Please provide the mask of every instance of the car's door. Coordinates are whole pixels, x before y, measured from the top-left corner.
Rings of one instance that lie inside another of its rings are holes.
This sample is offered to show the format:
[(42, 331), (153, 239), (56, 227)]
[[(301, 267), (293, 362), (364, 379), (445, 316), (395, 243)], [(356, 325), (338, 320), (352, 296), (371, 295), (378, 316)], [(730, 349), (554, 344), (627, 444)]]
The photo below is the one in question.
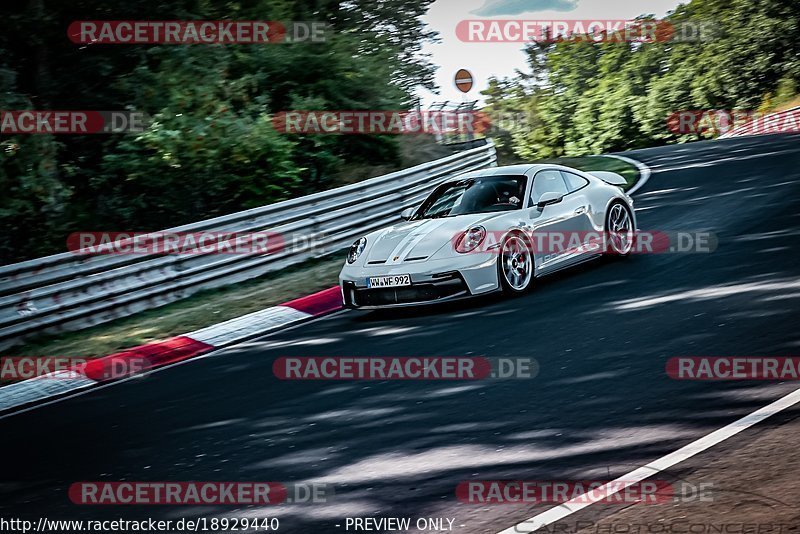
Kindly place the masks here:
[[(559, 169), (544, 169), (537, 172), (534, 177), (527, 211), (534, 231), (533, 245), (537, 258), (537, 269), (542, 273), (560, 268), (582, 260), (588, 252), (585, 248), (585, 238), (592, 228), (587, 213), (589, 208), (586, 196), (579, 190), (589, 184), (583, 177), (572, 175), (585, 183), (565, 175)], [(545, 193), (554, 193), (562, 197), (560, 201), (544, 206), (537, 205)]]

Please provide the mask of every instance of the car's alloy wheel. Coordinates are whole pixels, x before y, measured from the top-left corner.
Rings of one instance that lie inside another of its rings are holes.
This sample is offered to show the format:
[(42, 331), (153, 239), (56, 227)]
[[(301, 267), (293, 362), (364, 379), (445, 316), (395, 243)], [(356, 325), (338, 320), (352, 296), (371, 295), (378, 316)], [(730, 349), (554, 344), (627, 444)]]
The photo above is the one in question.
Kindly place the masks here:
[(525, 240), (519, 236), (515, 235), (511, 235), (504, 240), (499, 261), (501, 281), (504, 290), (508, 293), (514, 294), (523, 292), (529, 287), (533, 274), (533, 259), (530, 248)]
[(608, 242), (607, 251), (613, 255), (622, 256), (627, 256), (632, 250), (634, 239), (634, 235), (633, 220), (629, 210), (624, 204), (617, 202), (612, 205), (608, 213), (606, 227)]

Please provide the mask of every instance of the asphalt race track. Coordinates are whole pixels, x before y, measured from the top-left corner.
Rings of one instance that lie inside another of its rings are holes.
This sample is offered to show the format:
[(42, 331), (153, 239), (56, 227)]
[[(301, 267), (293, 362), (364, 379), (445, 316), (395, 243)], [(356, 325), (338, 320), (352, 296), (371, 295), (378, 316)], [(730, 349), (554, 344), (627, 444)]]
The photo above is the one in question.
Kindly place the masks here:
[[(715, 253), (638, 255), (623, 261), (601, 260), (541, 281), (529, 295), (508, 301), (490, 297), (469, 303), (398, 312), (344, 312), (204, 358), (1, 420), (3, 470), (0, 491), (0, 510), (4, 516), (61, 519), (231, 517), (241, 514), (279, 517), (284, 533), (344, 532), (345, 517), (455, 517), (454, 531), (464, 533), (497, 532), (533, 515), (534, 508), (521, 506), (481, 507), (457, 502), (454, 491), (459, 481), (475, 479), (596, 479), (619, 475), (670, 452), (762, 406), (797, 387), (792, 383), (675, 381), (665, 374), (665, 363), (672, 356), (786, 356), (799, 354), (800, 236), (800, 135), (783, 135), (686, 144), (626, 153), (652, 167), (652, 177), (635, 196), (641, 230), (714, 231), (720, 243)], [(336, 487), (329, 503), (284, 505), (257, 509), (72, 505), (66, 490), (75, 481), (186, 481), (320, 481)], [(531, 380), (486, 380), (467, 382), (280, 381), (272, 375), (272, 363), (278, 356), (452, 356), (535, 357), (541, 369)]]

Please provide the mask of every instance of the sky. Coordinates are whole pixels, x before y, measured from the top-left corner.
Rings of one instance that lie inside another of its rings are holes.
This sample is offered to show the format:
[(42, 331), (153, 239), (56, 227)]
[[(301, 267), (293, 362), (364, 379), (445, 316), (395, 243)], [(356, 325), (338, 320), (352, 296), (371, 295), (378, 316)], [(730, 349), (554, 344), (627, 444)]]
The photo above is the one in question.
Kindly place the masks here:
[[(490, 77), (513, 77), (516, 70), (527, 71), (527, 65), (522, 43), (470, 43), (459, 41), (455, 31), (458, 21), (469, 19), (588, 20), (627, 20), (643, 14), (651, 14), (661, 18), (680, 4), (689, 0), (649, 0), (645, 1), (627, 0), (436, 0), (422, 19), (433, 29), (439, 32), (440, 43), (427, 45), (423, 52), (431, 54), (433, 63), (439, 67), (436, 76), (436, 82), (440, 87), (438, 95), (425, 90), (418, 91), (424, 110), (432, 103), (447, 100), (454, 102), (477, 100), (482, 101), (480, 91), (486, 88)], [(453, 79), (456, 71), (463, 67), (473, 74), (474, 85), (470, 92), (465, 95), (455, 88)]]

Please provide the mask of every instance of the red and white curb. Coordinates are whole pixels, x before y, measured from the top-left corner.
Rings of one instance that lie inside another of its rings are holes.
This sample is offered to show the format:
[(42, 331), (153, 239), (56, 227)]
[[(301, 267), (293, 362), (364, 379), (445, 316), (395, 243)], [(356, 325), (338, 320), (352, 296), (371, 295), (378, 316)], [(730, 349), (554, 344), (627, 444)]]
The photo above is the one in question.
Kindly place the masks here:
[(92, 360), (70, 371), (64, 371), (19, 382), (0, 388), (0, 413), (114, 380), (125, 378), (125, 374), (109, 373), (115, 369), (126, 369), (132, 372), (153, 369), (195, 357), (256, 336), (266, 334), (312, 318), (321, 316), (342, 309), (342, 300), (340, 288), (336, 286), (313, 294), (192, 332), (157, 342), (150, 343)]

